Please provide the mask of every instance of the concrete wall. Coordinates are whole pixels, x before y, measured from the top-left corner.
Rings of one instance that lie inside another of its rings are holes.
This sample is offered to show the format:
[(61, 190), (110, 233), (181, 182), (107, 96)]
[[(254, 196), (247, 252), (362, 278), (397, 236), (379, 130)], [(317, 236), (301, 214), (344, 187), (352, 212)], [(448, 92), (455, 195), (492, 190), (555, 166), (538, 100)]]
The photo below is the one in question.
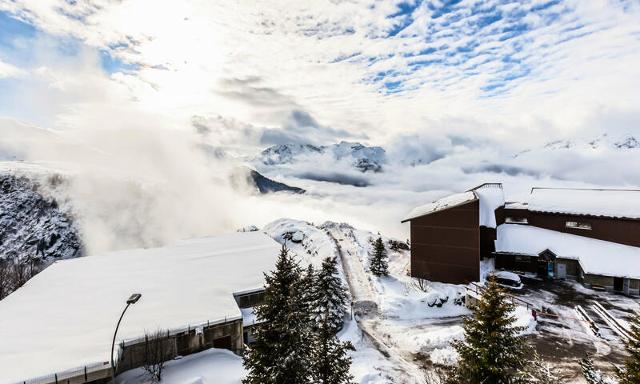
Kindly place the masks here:
[[(166, 356), (166, 360), (170, 360), (178, 356), (182, 356), (194, 353), (211, 348), (225, 348), (230, 350), (237, 354), (241, 354), (243, 347), (243, 334), (242, 319), (229, 322), (205, 327), (200, 330), (195, 329), (167, 336), (163, 336), (165, 345)], [(147, 353), (148, 347), (144, 339), (135, 344), (125, 346), (123, 351), (117, 364), (117, 373), (143, 366), (147, 360)]]

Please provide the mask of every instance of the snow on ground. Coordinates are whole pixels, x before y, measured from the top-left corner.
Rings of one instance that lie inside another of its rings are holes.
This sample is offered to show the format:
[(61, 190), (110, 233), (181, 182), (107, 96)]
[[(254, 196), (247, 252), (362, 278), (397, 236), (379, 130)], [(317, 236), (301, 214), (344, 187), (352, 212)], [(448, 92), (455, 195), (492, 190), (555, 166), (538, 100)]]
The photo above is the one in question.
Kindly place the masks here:
[[(210, 349), (168, 362), (165, 366), (162, 376), (161, 384), (240, 384), (245, 375), (245, 371), (242, 365), (242, 358), (234, 354), (230, 351), (222, 349)], [(141, 368), (137, 368), (123, 373), (117, 377), (116, 384), (132, 384), (149, 383), (151, 382), (146, 371)]]

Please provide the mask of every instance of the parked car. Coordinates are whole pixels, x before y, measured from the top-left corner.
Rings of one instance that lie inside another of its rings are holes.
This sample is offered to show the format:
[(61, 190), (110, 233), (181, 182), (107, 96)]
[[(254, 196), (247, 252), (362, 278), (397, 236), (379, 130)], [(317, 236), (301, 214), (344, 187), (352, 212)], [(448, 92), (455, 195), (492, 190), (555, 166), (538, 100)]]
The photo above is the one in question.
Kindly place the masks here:
[(515, 273), (507, 271), (498, 271), (491, 273), (495, 278), (497, 283), (501, 286), (510, 289), (523, 289), (523, 284), (520, 278), (520, 276)]

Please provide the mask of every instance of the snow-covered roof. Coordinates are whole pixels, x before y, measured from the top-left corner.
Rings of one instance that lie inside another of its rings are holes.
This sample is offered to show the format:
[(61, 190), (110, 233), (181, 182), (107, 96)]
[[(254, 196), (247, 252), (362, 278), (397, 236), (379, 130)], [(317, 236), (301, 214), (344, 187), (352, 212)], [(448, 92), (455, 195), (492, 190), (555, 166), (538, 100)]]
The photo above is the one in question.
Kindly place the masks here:
[(479, 210), (479, 225), (494, 228), (496, 227), (495, 209), (504, 205), (504, 194), (501, 184), (495, 184), (487, 183), (468, 191), (447, 196), (433, 202), (414, 208), (401, 222), (409, 221), (416, 218), (444, 210), (467, 203), (472, 201), (479, 200), (480, 209)]
[(476, 195), (471, 191), (467, 191), (467, 192), (452, 194), (430, 203), (417, 207), (410, 211), (408, 215), (401, 221), (403, 222), (408, 221), (412, 219), (437, 212), (460, 205), (473, 201), (477, 199)]
[(571, 234), (564, 233), (526, 225), (510, 224), (504, 224), (497, 227), (496, 252), (537, 256), (547, 248), (559, 257), (578, 260), (585, 273), (609, 276), (635, 278), (640, 278), (640, 248)]
[(262, 287), (263, 273), (274, 268), (280, 245), (262, 232), (246, 232), (183, 241), (174, 245), (160, 248), (128, 250), (56, 262), (0, 302), (0, 383), (10, 383), (99, 362), (109, 361), (110, 344), (116, 322), (130, 293), (142, 293), (142, 299), (128, 310), (118, 332), (118, 340), (130, 340), (159, 329), (169, 330), (229, 319), (241, 319), (242, 315), (232, 293)]
[(612, 217), (640, 219), (640, 190), (583, 189), (541, 188), (533, 188), (530, 195), (528, 207), (530, 211), (551, 212), (558, 213)]
[(526, 210), (528, 209), (528, 205), (527, 203), (519, 202), (505, 202), (505, 208), (508, 209), (517, 209)]
[(501, 184), (485, 184), (473, 190), (480, 201), (480, 226), (483, 226), (491, 228), (496, 228), (496, 223), (495, 210), (505, 204), (504, 193)]

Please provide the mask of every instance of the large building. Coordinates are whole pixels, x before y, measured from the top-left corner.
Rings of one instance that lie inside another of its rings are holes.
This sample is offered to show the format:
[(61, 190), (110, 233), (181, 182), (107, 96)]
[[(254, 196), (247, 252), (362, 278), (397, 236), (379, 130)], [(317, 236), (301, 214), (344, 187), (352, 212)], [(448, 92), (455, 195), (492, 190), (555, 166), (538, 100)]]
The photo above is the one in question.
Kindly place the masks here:
[(210, 347), (225, 348), (239, 353), (250, 337), (250, 328), (254, 320), (251, 308), (262, 300), (263, 272), (273, 270), (280, 248), (279, 244), (263, 233), (249, 232), (182, 241), (172, 246), (150, 249), (129, 250), (56, 262), (0, 302), (0, 383), (24, 383), (31, 384), (100, 382), (110, 377), (110, 351), (114, 328), (128, 297), (133, 293), (141, 293), (141, 299), (129, 308), (118, 331), (115, 354), (118, 372), (145, 365), (149, 339), (160, 332), (163, 336), (166, 359), (201, 351)]
[(452, 283), (463, 283), (479, 280), (480, 259), (495, 258), (495, 268), (511, 270), (548, 279), (574, 279), (590, 285), (604, 287), (629, 294), (637, 293), (640, 288), (640, 190), (533, 188), (526, 202), (505, 202), (501, 184), (482, 184), (466, 192), (449, 196), (413, 210), (404, 221), (411, 222), (411, 274), (415, 277)]

